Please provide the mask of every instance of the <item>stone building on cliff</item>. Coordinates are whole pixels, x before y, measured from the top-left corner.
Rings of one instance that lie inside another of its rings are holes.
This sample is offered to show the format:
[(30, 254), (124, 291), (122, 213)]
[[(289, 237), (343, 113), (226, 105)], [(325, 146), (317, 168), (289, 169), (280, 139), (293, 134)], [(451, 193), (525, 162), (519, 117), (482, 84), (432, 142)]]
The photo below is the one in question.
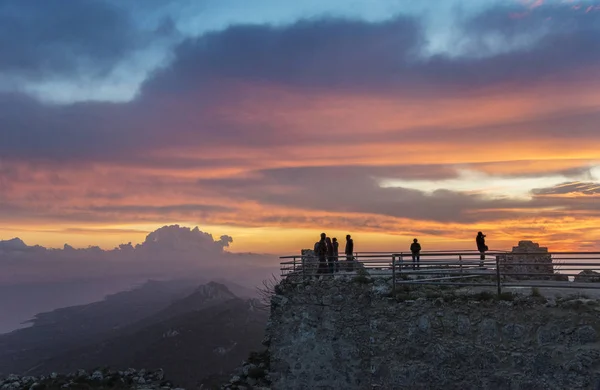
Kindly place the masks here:
[(539, 244), (531, 241), (519, 241), (518, 246), (513, 247), (511, 252), (498, 256), (500, 272), (503, 274), (530, 274), (528, 275), (509, 275), (510, 278), (517, 279), (540, 279), (544, 280), (560, 278), (565, 275), (556, 274), (551, 254), (548, 253), (548, 247), (539, 247)]

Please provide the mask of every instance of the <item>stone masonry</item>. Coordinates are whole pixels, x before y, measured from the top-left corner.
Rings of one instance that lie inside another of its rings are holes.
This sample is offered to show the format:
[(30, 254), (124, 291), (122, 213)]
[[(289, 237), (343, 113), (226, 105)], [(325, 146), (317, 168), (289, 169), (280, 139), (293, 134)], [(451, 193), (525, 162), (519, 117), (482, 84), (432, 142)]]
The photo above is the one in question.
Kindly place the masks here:
[[(499, 264), (501, 273), (521, 273), (540, 274), (528, 276), (522, 275), (509, 276), (513, 279), (556, 279), (551, 255), (548, 252), (548, 248), (539, 246), (539, 244), (531, 241), (519, 241), (518, 246), (512, 247), (512, 252), (505, 255), (498, 256)], [(527, 265), (527, 264), (535, 263), (535, 265)]]
[(306, 275), (312, 275), (316, 274), (318, 269), (319, 263), (318, 258), (313, 250), (309, 249), (302, 249), (301, 252), (302, 258), (299, 268), (303, 267), (301, 264), (304, 263)]
[(498, 300), (492, 294), (464, 295), (460, 300), (453, 290), (444, 290), (419, 296), (404, 292), (392, 292), (389, 281), (355, 277), (351, 279), (329, 279), (293, 284), (283, 280), (272, 299), (271, 318), (268, 326), (266, 343), (269, 347), (272, 389), (445, 389), (598, 389), (600, 385), (600, 345), (598, 335), (600, 328), (600, 307), (597, 301), (577, 298), (549, 301), (537, 295)]

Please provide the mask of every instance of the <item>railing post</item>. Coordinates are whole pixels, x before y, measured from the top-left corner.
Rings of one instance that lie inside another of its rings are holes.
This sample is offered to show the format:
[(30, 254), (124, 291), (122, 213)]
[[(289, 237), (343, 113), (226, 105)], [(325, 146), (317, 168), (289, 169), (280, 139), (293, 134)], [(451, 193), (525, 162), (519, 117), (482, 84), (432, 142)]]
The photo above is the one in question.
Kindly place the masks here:
[(496, 256), (496, 271), (497, 287), (497, 291), (498, 295), (501, 295), (501, 288), (500, 275), (499, 260), (499, 256)]
[(306, 260), (306, 255), (303, 255), (301, 259), (302, 265), (302, 271), (303, 281), (306, 281), (306, 263), (305, 258)]
[(401, 252), (399, 255), (400, 263), (399, 267), (399, 271), (402, 272), (403, 264), (403, 255)]
[(293, 262), (293, 271), (295, 274), (296, 270), (296, 258), (294, 255)]
[(460, 271), (458, 272), (463, 273), (462, 255), (459, 255), (459, 265)]
[(392, 256), (392, 268), (393, 286), (393, 290), (391, 291), (395, 292), (396, 288), (396, 257), (394, 253)]

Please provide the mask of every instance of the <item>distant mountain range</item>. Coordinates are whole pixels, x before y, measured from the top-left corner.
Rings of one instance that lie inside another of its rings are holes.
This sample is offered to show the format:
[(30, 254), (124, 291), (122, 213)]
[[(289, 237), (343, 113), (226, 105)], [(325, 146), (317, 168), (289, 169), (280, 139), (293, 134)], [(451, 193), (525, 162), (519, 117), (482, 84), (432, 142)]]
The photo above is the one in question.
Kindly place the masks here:
[[(223, 283), (212, 282), (199, 286), (191, 281), (162, 282), (150, 281), (138, 288), (109, 296), (103, 301), (60, 309), (37, 315), (31, 327), (0, 336), (0, 374), (14, 373), (35, 375), (53, 372), (70, 372), (81, 368), (89, 370), (99, 367), (126, 369), (130, 367), (151, 369), (162, 368), (171, 380), (189, 389), (201, 383), (207, 384), (205, 378), (225, 377), (245, 359), (251, 351), (260, 350), (268, 313), (258, 309), (256, 300), (246, 298), (253, 291), (231, 283), (231, 289)], [(241, 297), (230, 290), (237, 290)]]

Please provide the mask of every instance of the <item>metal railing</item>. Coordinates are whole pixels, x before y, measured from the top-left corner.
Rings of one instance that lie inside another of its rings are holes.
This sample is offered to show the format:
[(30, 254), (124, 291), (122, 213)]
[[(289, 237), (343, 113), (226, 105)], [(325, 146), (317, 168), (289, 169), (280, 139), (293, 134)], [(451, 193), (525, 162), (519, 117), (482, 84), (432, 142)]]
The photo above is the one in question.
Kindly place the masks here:
[(382, 278), (391, 278), (394, 289), (398, 284), (426, 284), (431, 285), (495, 287), (500, 295), (503, 287), (573, 288), (582, 289), (600, 289), (600, 275), (592, 272), (581, 273), (581, 271), (600, 271), (600, 252), (526, 252), (486, 251), (483, 261), (478, 251), (429, 251), (420, 253), (419, 261), (414, 261), (410, 252), (366, 252), (354, 253), (352, 257), (343, 256), (326, 258), (323, 264), (317, 256), (303, 255), (281, 256), (281, 276), (292, 281), (306, 281), (323, 277), (340, 276)]

